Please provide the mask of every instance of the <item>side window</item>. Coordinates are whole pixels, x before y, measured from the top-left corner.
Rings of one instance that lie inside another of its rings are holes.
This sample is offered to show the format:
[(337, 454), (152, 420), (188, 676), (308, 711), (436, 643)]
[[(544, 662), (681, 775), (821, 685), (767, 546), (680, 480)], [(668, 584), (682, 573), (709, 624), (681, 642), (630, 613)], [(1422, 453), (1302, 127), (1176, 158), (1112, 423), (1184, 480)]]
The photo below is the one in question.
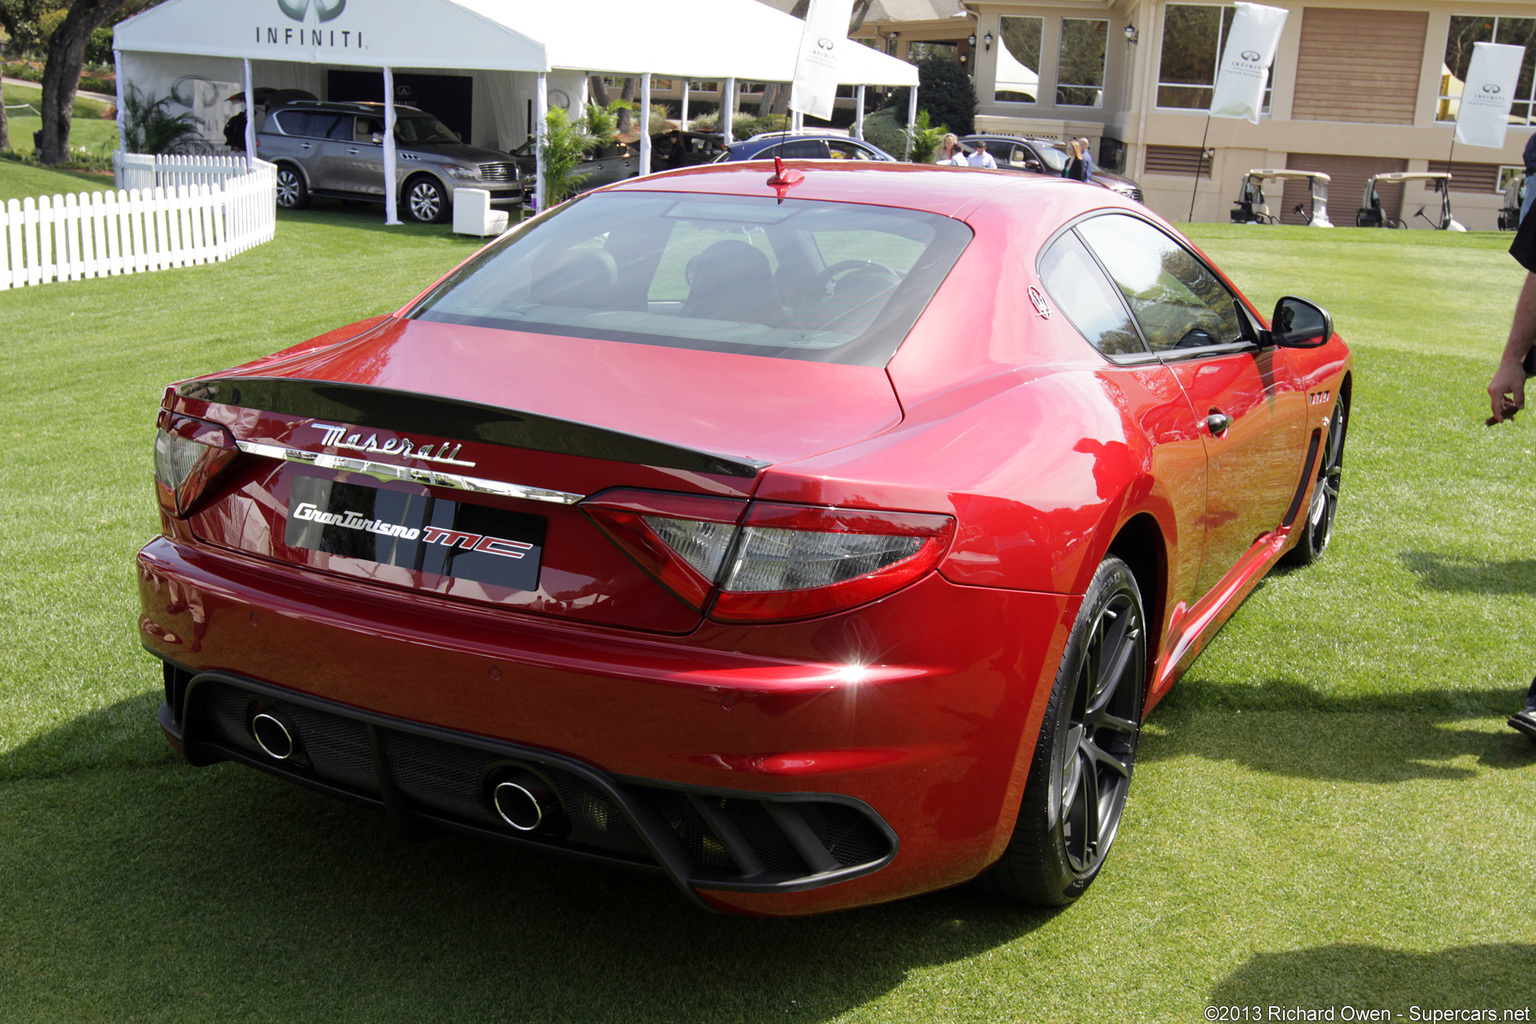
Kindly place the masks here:
[(1244, 322), (1236, 309), (1236, 298), (1206, 266), (1171, 237), (1143, 220), (1113, 213), (1084, 221), (1076, 228), (1106, 268), (1131, 307), (1133, 313), (1154, 351), (1194, 348), (1244, 342)]
[(873, 153), (856, 143), (837, 140), (828, 140), (827, 144), (829, 148), (831, 159), (873, 160)]
[(1066, 232), (1059, 237), (1040, 255), (1039, 270), (1047, 292), (1058, 308), (1095, 348), (1107, 356), (1143, 354), (1146, 350), (1114, 285), (1107, 279), (1082, 242), (1073, 232)]
[(281, 110), (275, 113), (274, 118), (284, 134), (297, 137), (306, 137), (310, 135), (310, 125), (313, 115), (303, 111), (291, 110)]
[(777, 155), (785, 159), (823, 159), (827, 157), (828, 153), (825, 143), (820, 140), (803, 139), (785, 143), (771, 152), (763, 154), (764, 158)]
[(324, 137), (334, 140), (350, 141), (354, 140), (354, 133), (353, 126), (355, 119), (352, 115), (322, 115), (322, 120), (327, 117), (332, 119), (325, 126)]
[(372, 144), (375, 133), (382, 137), (383, 131), (383, 125), (381, 120), (370, 117), (357, 117), (355, 121), (355, 131), (354, 142)]

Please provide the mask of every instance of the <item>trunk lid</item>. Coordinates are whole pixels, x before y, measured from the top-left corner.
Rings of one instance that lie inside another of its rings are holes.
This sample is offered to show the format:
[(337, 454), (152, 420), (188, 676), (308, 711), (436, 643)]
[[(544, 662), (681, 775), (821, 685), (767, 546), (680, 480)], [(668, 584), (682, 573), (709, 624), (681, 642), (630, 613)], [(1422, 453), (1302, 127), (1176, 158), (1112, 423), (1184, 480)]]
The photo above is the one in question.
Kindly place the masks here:
[(190, 518), (193, 533), (208, 543), (334, 575), (535, 614), (669, 633), (687, 632), (700, 616), (633, 563), (580, 508), (583, 499), (613, 489), (664, 491), (742, 501), (751, 494), (764, 468), (862, 440), (899, 422), (901, 410), (882, 369), (390, 319), (345, 341), (269, 357), (227, 373), (180, 384), (167, 404), (174, 412), (224, 425), (242, 453)]

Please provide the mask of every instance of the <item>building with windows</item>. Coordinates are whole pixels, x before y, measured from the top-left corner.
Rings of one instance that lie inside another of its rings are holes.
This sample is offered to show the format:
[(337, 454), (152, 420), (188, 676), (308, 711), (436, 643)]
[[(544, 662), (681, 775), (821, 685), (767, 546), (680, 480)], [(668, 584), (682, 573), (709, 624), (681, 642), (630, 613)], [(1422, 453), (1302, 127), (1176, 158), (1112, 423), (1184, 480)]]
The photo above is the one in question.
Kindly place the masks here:
[[(1503, 183), (1522, 166), (1521, 151), (1536, 126), (1536, 11), (1529, 3), (1446, 0), (1330, 0), (1325, 4), (1267, 0), (1289, 10), (1260, 123), (1207, 117), (1220, 48), (1236, 8), (1227, 4), (1114, 0), (1049, 4), (1010, 0), (967, 0), (979, 42), (971, 58), (979, 101), (978, 130), (1055, 137), (1088, 136), (1101, 165), (1120, 168), (1142, 183), (1148, 205), (1172, 220), (1226, 221), (1250, 168), (1287, 168), (1326, 172), (1331, 178), (1329, 209), (1334, 224), (1353, 224), (1368, 177), (1391, 171), (1450, 171), (1455, 219), (1472, 229), (1495, 230)], [(1527, 46), (1505, 145), (1500, 150), (1452, 144), (1461, 86), (1476, 40)], [(1439, 213), (1440, 197), (1418, 183), (1381, 188), (1383, 213), (1424, 229)], [(1268, 205), (1288, 223), (1306, 222), (1294, 209), (1305, 202), (1305, 183), (1293, 182)]]

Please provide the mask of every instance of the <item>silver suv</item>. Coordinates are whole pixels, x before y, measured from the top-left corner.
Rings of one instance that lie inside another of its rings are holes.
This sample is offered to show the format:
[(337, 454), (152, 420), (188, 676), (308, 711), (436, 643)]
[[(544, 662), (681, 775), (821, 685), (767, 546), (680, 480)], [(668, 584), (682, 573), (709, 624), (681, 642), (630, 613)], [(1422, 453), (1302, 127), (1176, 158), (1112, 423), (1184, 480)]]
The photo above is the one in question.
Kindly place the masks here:
[[(256, 136), (259, 157), (277, 166), (277, 207), (284, 209), (303, 209), (313, 195), (384, 202), (383, 140), (384, 110), (383, 104), (317, 101), (297, 101), (271, 109)], [(412, 107), (396, 105), (397, 190), (406, 215), (419, 222), (438, 222), (448, 217), (454, 187), (474, 187), (490, 191), (493, 205), (521, 204), (532, 187), (532, 177), (524, 178), (505, 153), (468, 146), (434, 116)]]

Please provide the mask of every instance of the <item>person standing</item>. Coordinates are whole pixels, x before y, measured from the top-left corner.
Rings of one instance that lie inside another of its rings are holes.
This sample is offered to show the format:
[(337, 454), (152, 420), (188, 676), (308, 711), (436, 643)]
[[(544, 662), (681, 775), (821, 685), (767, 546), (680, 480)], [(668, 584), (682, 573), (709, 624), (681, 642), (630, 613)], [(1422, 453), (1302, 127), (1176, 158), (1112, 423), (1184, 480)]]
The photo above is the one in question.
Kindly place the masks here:
[(1087, 182), (1087, 167), (1084, 161), (1084, 149), (1080, 139), (1075, 138), (1069, 141), (1069, 154), (1062, 172), (1062, 177)]
[(996, 169), (997, 165), (994, 159), (988, 151), (985, 140), (976, 140), (972, 152), (967, 156), (965, 161), (968, 166), (992, 169)]
[(1092, 157), (1090, 141), (1085, 137), (1081, 137), (1076, 140), (1082, 157), (1084, 168), (1084, 175), (1081, 180), (1089, 183), (1093, 181), (1094, 162)]
[[(1525, 359), (1536, 344), (1536, 217), (1525, 217), (1518, 228), (1509, 252), (1527, 271), (1514, 311), (1511, 329), (1498, 366), (1487, 390), (1490, 398), (1492, 415), (1487, 422), (1492, 425), (1512, 418), (1525, 404)], [(1536, 680), (1533, 680), (1523, 709), (1507, 720), (1509, 725), (1536, 741)]]
[(966, 162), (964, 153), (956, 135), (950, 133), (945, 135), (940, 145), (940, 149), (934, 159), (934, 164), (964, 166)]

